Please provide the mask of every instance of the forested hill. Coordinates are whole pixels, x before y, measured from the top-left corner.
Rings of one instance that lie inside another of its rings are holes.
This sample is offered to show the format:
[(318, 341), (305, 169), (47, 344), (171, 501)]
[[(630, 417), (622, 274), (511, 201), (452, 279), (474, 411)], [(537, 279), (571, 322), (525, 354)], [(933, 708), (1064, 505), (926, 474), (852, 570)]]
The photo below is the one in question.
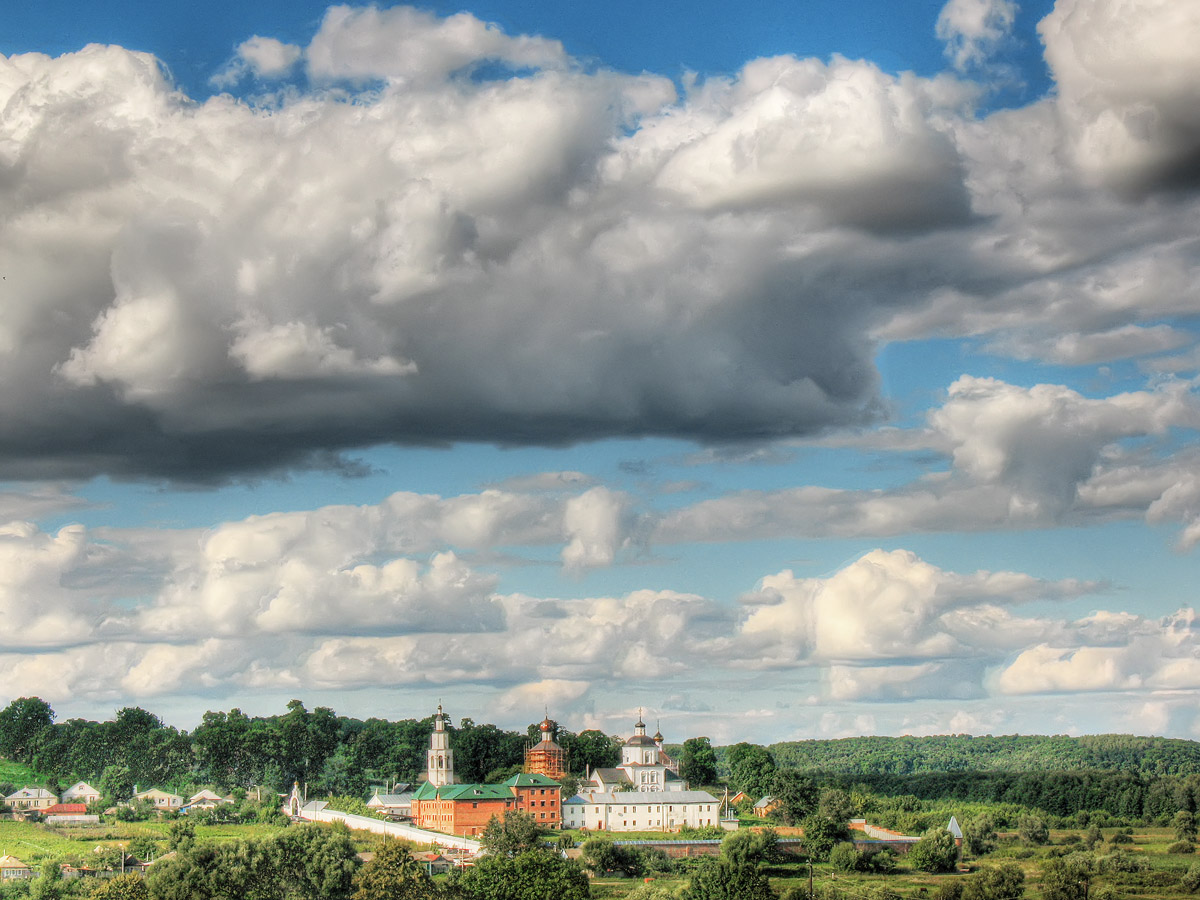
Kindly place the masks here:
[(812, 740), (776, 743), (768, 748), (781, 768), (794, 767), (806, 771), (850, 775), (902, 775), (940, 772), (977, 771), (1034, 772), (1042, 771), (1117, 770), (1149, 777), (1200, 774), (1200, 741), (1113, 734), (1076, 737), (1062, 736), (981, 736), (959, 735), (919, 737), (864, 737), (829, 740)]

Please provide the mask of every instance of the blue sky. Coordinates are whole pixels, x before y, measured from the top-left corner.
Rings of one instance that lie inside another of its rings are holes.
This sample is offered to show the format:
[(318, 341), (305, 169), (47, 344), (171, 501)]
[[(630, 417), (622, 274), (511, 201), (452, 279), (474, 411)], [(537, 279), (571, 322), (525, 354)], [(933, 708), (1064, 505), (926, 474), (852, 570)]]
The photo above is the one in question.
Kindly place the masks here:
[(42, 695), (65, 718), (139, 704), (186, 728), (208, 708), (277, 713), (292, 696), (351, 715), (422, 716), (441, 699), (453, 714), (521, 729), (547, 709), (566, 726), (622, 732), (644, 707), (672, 740), (705, 733), (718, 742), (862, 734), (1129, 732), (1196, 737), (1200, 655), (1193, 605), (1200, 508), (1197, 304), (1200, 13), (1164, 0), (951, 0), (945, 3), (573, 4), (492, 1), (468, 5), (327, 7), (320, 4), (20, 4), (0, 34), (0, 368), (0, 606), (8, 624), (0, 658), (0, 696)]

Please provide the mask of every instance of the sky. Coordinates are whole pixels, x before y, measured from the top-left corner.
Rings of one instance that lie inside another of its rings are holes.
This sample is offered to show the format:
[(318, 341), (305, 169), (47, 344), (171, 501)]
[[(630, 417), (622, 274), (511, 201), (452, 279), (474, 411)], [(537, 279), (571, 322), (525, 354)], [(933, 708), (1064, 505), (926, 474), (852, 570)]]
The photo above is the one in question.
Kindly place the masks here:
[(40, 695), (65, 719), (139, 705), (186, 729), (211, 708), (275, 715), (293, 698), (351, 716), (424, 717), (441, 701), (450, 715), (522, 730), (547, 712), (568, 728), (628, 734), (639, 711), (672, 741), (704, 735), (719, 743), (880, 734), (1136, 733), (1200, 739), (1200, 629), (1195, 614), (1200, 530), (1200, 5), (1165, 0), (914, 0), (604, 3), (497, 0), (422, 6), (44, 1), (6, 8), (0, 55), (0, 699)]

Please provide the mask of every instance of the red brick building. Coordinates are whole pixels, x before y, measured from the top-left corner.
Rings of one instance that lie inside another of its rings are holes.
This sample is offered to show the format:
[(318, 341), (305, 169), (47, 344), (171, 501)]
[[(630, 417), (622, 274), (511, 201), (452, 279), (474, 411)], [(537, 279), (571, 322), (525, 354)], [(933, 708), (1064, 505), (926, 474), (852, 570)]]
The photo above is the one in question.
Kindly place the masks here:
[(421, 785), (412, 796), (412, 816), (417, 827), (470, 837), (481, 835), (492, 816), (502, 818), (508, 811), (528, 812), (540, 827), (558, 829), (561, 825), (561, 785), (540, 774), (520, 774), (512, 777), (501, 785), (459, 784), (436, 786), (428, 782)]

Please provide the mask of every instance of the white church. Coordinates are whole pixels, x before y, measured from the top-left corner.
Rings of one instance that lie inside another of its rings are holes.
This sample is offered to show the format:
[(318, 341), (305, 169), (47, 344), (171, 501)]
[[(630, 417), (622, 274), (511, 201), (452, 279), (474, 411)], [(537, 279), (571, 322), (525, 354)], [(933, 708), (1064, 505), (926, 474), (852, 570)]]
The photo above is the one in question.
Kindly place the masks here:
[(661, 732), (647, 737), (645, 724), (639, 716), (632, 735), (621, 747), (621, 764), (614, 768), (599, 768), (592, 770), (581, 792), (562, 804), (563, 827), (610, 831), (677, 830), (682, 826), (697, 827), (719, 824), (720, 802), (708, 792), (687, 790), (678, 773), (678, 764), (664, 752)]

